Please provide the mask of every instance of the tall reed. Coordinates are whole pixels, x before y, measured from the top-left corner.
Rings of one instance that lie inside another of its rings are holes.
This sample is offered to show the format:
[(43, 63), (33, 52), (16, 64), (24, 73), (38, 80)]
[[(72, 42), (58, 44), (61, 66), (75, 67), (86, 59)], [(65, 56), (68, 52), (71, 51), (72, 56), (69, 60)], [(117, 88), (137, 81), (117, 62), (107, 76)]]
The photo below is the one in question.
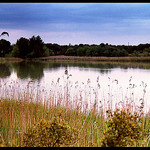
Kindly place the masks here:
[[(99, 96), (100, 86), (100, 81), (97, 77), (97, 87), (91, 87), (91, 83), (90, 79), (85, 83), (80, 84), (78, 83), (72, 84), (69, 79), (71, 75), (67, 73), (64, 76), (62, 86), (60, 83), (60, 79), (57, 79), (56, 82), (52, 81), (50, 91), (45, 91), (39, 84), (35, 84), (36, 81), (29, 81), (27, 85), (21, 89), (19, 81), (12, 83), (8, 85), (1, 80), (1, 84), (0, 89), (1, 93), (0, 106), (0, 134), (7, 147), (8, 146), (22, 146), (23, 137), (25, 132), (34, 124), (38, 123), (42, 119), (46, 120), (50, 120), (54, 117), (59, 117), (67, 122), (70, 126), (79, 130), (79, 135), (75, 142), (69, 146), (92, 147), (98, 147), (102, 146), (102, 141), (104, 136), (108, 129), (108, 124), (106, 115), (106, 111), (109, 109), (113, 110), (116, 108), (124, 106), (130, 108), (131, 111), (143, 111), (144, 104), (144, 94), (143, 92), (142, 103), (138, 107), (143, 107), (142, 109), (138, 109), (134, 100), (133, 94), (132, 94), (134, 90), (133, 86), (130, 86), (129, 90), (126, 94), (122, 94), (121, 100), (125, 100), (124, 102), (120, 102), (116, 97), (119, 95), (113, 96), (111, 95), (118, 94), (119, 88), (114, 94), (113, 86), (118, 86), (118, 81), (114, 80), (109, 82), (109, 92), (106, 96), (103, 90)], [(144, 122), (144, 127), (146, 134), (145, 143), (146, 144), (142, 146), (150, 146), (149, 137), (149, 114), (143, 116)], [(113, 97), (117, 100), (114, 104)], [(17, 85), (20, 88), (16, 88)], [(142, 87), (145, 88), (146, 86)]]

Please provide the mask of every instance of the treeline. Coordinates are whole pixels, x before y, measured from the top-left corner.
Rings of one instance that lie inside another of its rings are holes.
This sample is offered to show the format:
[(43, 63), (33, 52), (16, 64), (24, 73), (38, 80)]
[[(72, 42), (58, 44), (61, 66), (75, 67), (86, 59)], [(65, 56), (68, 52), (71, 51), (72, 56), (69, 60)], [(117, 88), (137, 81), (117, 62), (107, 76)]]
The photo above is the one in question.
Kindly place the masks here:
[(5, 39), (1, 39), (0, 42), (0, 57), (12, 57), (29, 58), (44, 57), (56, 55), (78, 56), (98, 56), (115, 57), (134, 56), (150, 56), (150, 44), (140, 44), (137, 46), (127, 45), (129, 46), (123, 45), (114, 45), (101, 43), (98, 45), (94, 44), (90, 45), (88, 44), (70, 45), (72, 44), (66, 45), (59, 45), (55, 43), (54, 44), (50, 43), (44, 43), (40, 36), (34, 37), (36, 36), (32, 36), (32, 37), (28, 39), (23, 37), (17, 40), (15, 44), (11, 45), (11, 43)]

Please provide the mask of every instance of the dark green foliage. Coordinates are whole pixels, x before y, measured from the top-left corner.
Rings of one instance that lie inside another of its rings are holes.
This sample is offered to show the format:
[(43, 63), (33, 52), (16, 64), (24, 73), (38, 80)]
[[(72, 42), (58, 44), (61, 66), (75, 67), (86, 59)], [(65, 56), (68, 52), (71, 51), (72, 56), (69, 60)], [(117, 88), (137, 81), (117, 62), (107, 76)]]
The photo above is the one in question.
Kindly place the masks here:
[(87, 46), (86, 52), (86, 56), (92, 56), (93, 55), (92, 52), (92, 48), (88, 47)]
[[(49, 44), (45, 44), (47, 48), (51, 49), (54, 53), (54, 55), (61, 55), (65, 54), (65, 52), (67, 49), (67, 47), (58, 45), (59, 44), (53, 43), (55, 44), (47, 43)], [(65, 47), (65, 51), (64, 49)]]
[(104, 48), (100, 46), (92, 46), (90, 49), (92, 55), (90, 56), (103, 56), (103, 54)]
[(43, 47), (44, 52), (44, 56), (53, 56), (54, 54), (54, 52), (45, 45)]
[(132, 54), (132, 56), (139, 56), (141, 54), (139, 52), (134, 50)]
[(150, 47), (146, 48), (143, 50), (143, 56), (150, 56)]
[(86, 47), (79, 47), (77, 50), (77, 56), (86, 56)]
[(33, 36), (29, 39), (22, 37), (21, 38), (17, 40), (16, 45), (15, 43), (16, 46), (10, 44), (10, 42), (5, 40), (4, 39), (0, 40), (0, 57), (11, 56), (15, 57), (28, 58), (44, 57), (49, 56), (58, 55), (77, 56), (87, 56), (106, 57), (118, 57), (131, 56), (135, 56), (137, 57), (142, 56), (147, 57), (145, 56), (150, 56), (150, 49), (149, 51), (150, 44), (139, 44), (138, 46), (132, 45), (113, 45), (106, 43), (107, 44), (102, 43), (98, 45), (94, 44), (90, 45), (89, 44), (85, 44), (73, 45), (69, 43), (69, 45), (61, 45), (54, 43), (55, 44), (49, 43), (44, 43), (39, 35), (37, 37)]
[(33, 37), (29, 39), (29, 46), (31, 54), (30, 52), (28, 56), (29, 57), (43, 57), (45, 53), (45, 50), (42, 48), (44, 47), (44, 43), (40, 37), (41, 36), (34, 37), (36, 36), (31, 36)]
[(74, 48), (70, 47), (70, 49), (69, 47), (65, 53), (65, 55), (70, 56), (76, 56), (77, 54), (76, 55), (76, 50)]
[(109, 120), (108, 121), (108, 130), (105, 134), (105, 137), (102, 142), (102, 146), (105, 147), (117, 147), (134, 146), (139, 146), (138, 144), (139, 140), (143, 140), (144, 136), (143, 119), (137, 112), (134, 112), (134, 114), (131, 113), (130, 109), (124, 110), (126, 109), (118, 110), (120, 109), (116, 109), (113, 114), (110, 109), (107, 113), (108, 113)]
[(25, 38), (22, 37), (18, 40), (17, 40), (16, 44), (18, 48), (19, 52), (18, 58), (19, 57), (23, 58), (27, 56), (27, 55), (30, 51), (29, 44), (29, 40)]
[(5, 55), (10, 53), (11, 47), (11, 46), (10, 42), (3, 39), (1, 39), (0, 42), (0, 57), (4, 57)]
[(18, 46), (15, 44), (14, 43), (12, 50), (10, 54), (11, 57), (19, 57), (20, 54)]
[(51, 121), (41, 120), (36, 124), (30, 128), (29, 129), (24, 135), (23, 140), (23, 147), (56, 147), (65, 146), (69, 146), (69, 145), (74, 143), (78, 135), (78, 133), (76, 129), (74, 129), (67, 125), (68, 124), (59, 118), (55, 118), (50, 122)]

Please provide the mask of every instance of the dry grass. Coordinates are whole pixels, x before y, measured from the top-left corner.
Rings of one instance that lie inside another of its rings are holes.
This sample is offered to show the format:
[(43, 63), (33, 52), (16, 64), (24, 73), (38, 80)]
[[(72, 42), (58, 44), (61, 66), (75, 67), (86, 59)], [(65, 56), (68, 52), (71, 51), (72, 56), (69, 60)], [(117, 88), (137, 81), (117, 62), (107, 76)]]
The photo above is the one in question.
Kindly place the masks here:
[(24, 60), (22, 58), (12, 57), (0, 57), (0, 61), (1, 63), (12, 62), (20, 62)]
[[(34, 81), (30, 81), (24, 91), (20, 90), (20, 91), (16, 88), (17, 84), (11, 85), (11, 90), (6, 89), (10, 86), (5, 85), (1, 82), (0, 90), (2, 94), (1, 93), (0, 106), (0, 134), (7, 147), (8, 146), (22, 146), (23, 137), (25, 132), (34, 124), (38, 123), (42, 119), (46, 120), (50, 120), (55, 117), (58, 117), (67, 122), (68, 125), (79, 130), (78, 138), (73, 144), (68, 146), (85, 147), (101, 147), (104, 136), (108, 129), (108, 124), (105, 112), (108, 108), (112, 110), (112, 104), (111, 95), (115, 93), (109, 93), (110, 97), (103, 95), (103, 103), (99, 102), (97, 90), (101, 90), (98, 87), (94, 89), (94, 97), (92, 97), (92, 92), (87, 95), (87, 89), (90, 91), (92, 90), (88, 84), (90, 84), (90, 81), (87, 82), (87, 88), (82, 90), (79, 88), (78, 90), (79, 85), (76, 85), (76, 91), (74, 97), (71, 92), (71, 84), (69, 81), (69, 76), (67, 73), (64, 80), (64, 84), (62, 87), (59, 83), (59, 81), (50, 83), (52, 87), (47, 94), (49, 96), (44, 96), (43, 91), (39, 84), (35, 89)], [(148, 114), (144, 120), (144, 128), (146, 131), (146, 136), (145, 145), (149, 146), (149, 116)], [(133, 98), (128, 96), (128, 102), (127, 100), (120, 106), (124, 107), (128, 107), (130, 103), (130, 111), (136, 111), (136, 107), (132, 108), (135, 104)], [(94, 102), (86, 103), (86, 101), (90, 96), (91, 98), (90, 100), (94, 99)], [(114, 106), (120, 107), (119, 103)], [(143, 94), (143, 100), (144, 98), (144, 93)]]
[(76, 56), (68, 56), (61, 55), (57, 56), (52, 56), (46, 57), (36, 58), (33, 60), (39, 60), (54, 61), (106, 61), (110, 62), (108, 61), (112, 62), (110, 61), (119, 62), (150, 62), (150, 57), (88, 57), (84, 56), (86, 57)]

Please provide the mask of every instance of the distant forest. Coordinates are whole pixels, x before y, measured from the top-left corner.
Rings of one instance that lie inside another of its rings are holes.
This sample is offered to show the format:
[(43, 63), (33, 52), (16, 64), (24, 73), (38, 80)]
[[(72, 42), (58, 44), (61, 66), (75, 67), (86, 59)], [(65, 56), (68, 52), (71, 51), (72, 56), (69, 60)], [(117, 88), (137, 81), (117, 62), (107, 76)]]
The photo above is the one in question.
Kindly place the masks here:
[(88, 44), (70, 45), (72, 44), (66, 45), (61, 45), (54, 43), (55, 44), (49, 43), (44, 43), (40, 36), (38, 35), (37, 37), (33, 36), (29, 39), (22, 37), (16, 41), (16, 43), (11, 45), (11, 43), (5, 39), (1, 39), (0, 42), (0, 57), (11, 57), (30, 58), (44, 57), (57, 55), (76, 56), (94, 56), (101, 57), (103, 56), (108, 57), (112, 57), (139, 56), (150, 56), (150, 44), (140, 44), (137, 46), (133, 45), (114, 45), (101, 43), (98, 45), (94, 44), (90, 45)]

